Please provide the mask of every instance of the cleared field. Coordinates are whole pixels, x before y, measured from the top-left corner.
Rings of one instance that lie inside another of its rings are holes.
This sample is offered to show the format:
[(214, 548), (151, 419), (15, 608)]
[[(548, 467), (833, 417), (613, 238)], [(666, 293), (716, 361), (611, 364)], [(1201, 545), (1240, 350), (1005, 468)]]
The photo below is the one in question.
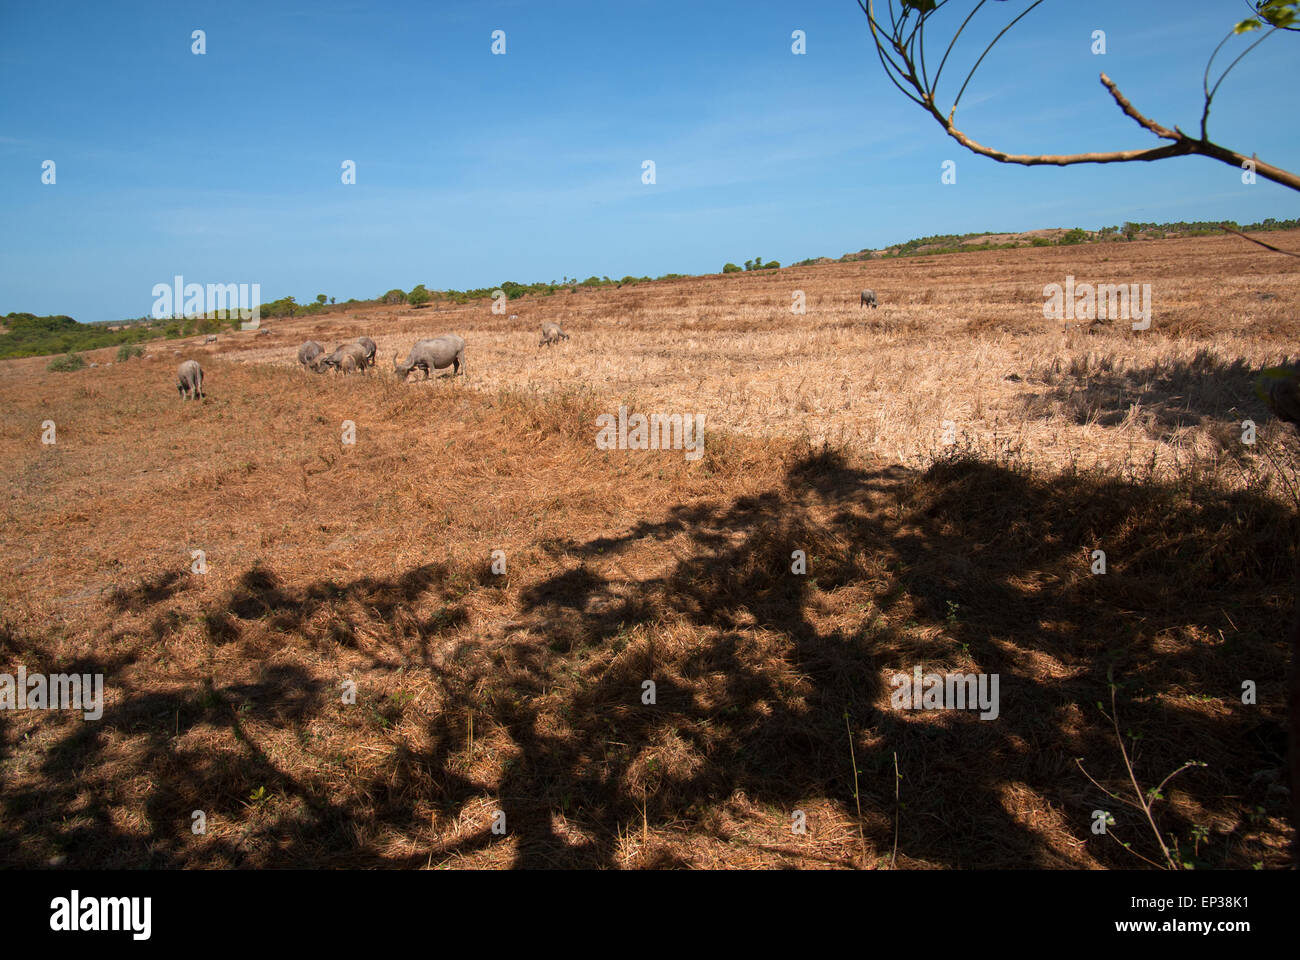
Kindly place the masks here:
[[(146, 359), (58, 375), (40, 359), (1, 362), (0, 670), (103, 672), (107, 699), (102, 721), (56, 712), (0, 711), (0, 857), (10, 864), (100, 866), (667, 866), (1128, 867), (1163, 858), (1143, 814), (1110, 799), (1090, 781), (1132, 795), (1110, 714), (1108, 671), (1118, 683), (1119, 730), (1144, 789), (1193, 758), (1153, 811), (1177, 857), (1212, 867), (1280, 866), (1287, 858), (1283, 628), (1293, 614), (1296, 442), (1252, 394), (1255, 373), (1293, 352), (1300, 321), (1300, 263), (1228, 237), (1002, 251), (703, 278), (523, 300), (496, 316), (483, 304), (437, 310), (379, 308), (223, 336), (212, 348), (158, 341)], [(1076, 281), (1152, 284), (1151, 330), (1065, 331), (1042, 316), (1044, 284)], [(890, 677), (923, 669), (999, 674), (1000, 717), (892, 708)], [(641, 412), (705, 414), (705, 454), (597, 450), (595, 417), (624, 405)], [(392, 354), (442, 331), (466, 337), (468, 377), (396, 383)], [(296, 368), (296, 345), (310, 336), (332, 345), (365, 333), (379, 342), (380, 368), (366, 377), (319, 377)], [(183, 405), (175, 394), (175, 349), (204, 363), (208, 401)], [(539, 351), (540, 323), (557, 319), (573, 339)], [(1090, 832), (1097, 808), (1115, 815), (1111, 836)], [(857, 307), (861, 287), (877, 290), (880, 310)], [(1106, 575), (1089, 573), (1093, 549), (1107, 551)], [(1259, 424), (1256, 445), (1241, 443), (1243, 419)], [(209, 572), (190, 573), (192, 550), (204, 550)], [(1242, 681), (1258, 684), (1258, 704), (1241, 703)], [(807, 575), (790, 572), (794, 550), (808, 554)], [(206, 834), (191, 832), (193, 810), (206, 812)], [(41, 443), (43, 421), (56, 423), (57, 443)], [(1300, 250), (1298, 233), (1270, 241)]]
[[(1249, 387), (1256, 370), (1295, 354), (1300, 324), (1300, 263), (1228, 237), (1019, 250), (799, 268), (525, 299), (507, 307), (516, 320), (492, 314), (485, 303), (436, 310), (386, 309), (359, 311), (335, 322), (274, 324), (278, 335), (221, 352), (243, 362), (293, 363), (293, 347), (308, 334), (332, 342), (366, 332), (377, 340), (385, 368), (418, 337), (453, 331), (469, 338), (473, 388), (490, 391), (508, 388), (545, 393), (576, 387), (634, 401), (641, 410), (701, 412), (718, 429), (768, 436), (807, 436), (912, 465), (925, 464), (941, 442), (943, 420), (951, 420), (963, 442), (986, 450), (1020, 447), (1035, 464), (1148, 463), (1153, 456), (1162, 467), (1240, 449), (1239, 429), (1229, 438), (1226, 423), (1253, 415), (1261, 425), (1268, 419)], [(1044, 284), (1063, 283), (1068, 274), (1078, 282), (1151, 284), (1152, 329), (1137, 333), (1122, 321), (1094, 334), (1043, 318)], [(537, 351), (537, 332), (543, 320), (557, 320), (578, 334), (561, 349)], [(876, 288), (884, 305), (877, 311), (858, 307), (858, 290)], [(806, 314), (792, 314), (794, 291), (803, 291)], [(1300, 247), (1300, 233), (1277, 235), (1282, 246)]]

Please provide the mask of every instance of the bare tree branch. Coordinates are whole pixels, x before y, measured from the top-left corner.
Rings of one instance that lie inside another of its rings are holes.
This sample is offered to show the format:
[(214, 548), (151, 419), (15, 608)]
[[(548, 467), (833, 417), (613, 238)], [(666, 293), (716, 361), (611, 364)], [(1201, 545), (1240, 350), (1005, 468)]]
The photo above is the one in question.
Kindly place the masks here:
[(924, 58), (924, 24), (947, 0), (926, 9), (903, 2), (898, 13), (890, 0), (890, 19), (888, 27), (875, 18), (875, 0), (857, 0), (867, 19), (878, 54), (891, 82), (910, 99), (928, 112), (950, 137), (975, 153), (1003, 163), (1064, 166), (1089, 163), (1147, 162), (1177, 156), (1202, 155), (1232, 166), (1250, 169), (1262, 177), (1300, 192), (1300, 176), (1210, 141), (1205, 133), (1210, 102), (1226, 75), (1263, 37), (1239, 56), (1210, 89), (1207, 70), (1204, 82), (1206, 98), (1201, 137), (1189, 136), (1175, 126), (1172, 130), (1141, 114), (1104, 72), (1099, 78), (1122, 111), (1150, 133), (1170, 143), (1162, 146), (1138, 149), (1065, 154), (1012, 154), (977, 142), (954, 124), (955, 111), (962, 94), (990, 50), (1014, 25), (1043, 1), (1036, 0), (1001, 30), (976, 61), (946, 116), (936, 104), (936, 87), (953, 46), (985, 1), (981, 0), (957, 29), (932, 80), (918, 73), (916, 47), (920, 44), (919, 60)]
[(1284, 250), (1249, 236), (1242, 232), (1224, 224), (1220, 224), (1220, 229), (1240, 237), (1272, 251), (1295, 257), (1300, 258), (1300, 253)]

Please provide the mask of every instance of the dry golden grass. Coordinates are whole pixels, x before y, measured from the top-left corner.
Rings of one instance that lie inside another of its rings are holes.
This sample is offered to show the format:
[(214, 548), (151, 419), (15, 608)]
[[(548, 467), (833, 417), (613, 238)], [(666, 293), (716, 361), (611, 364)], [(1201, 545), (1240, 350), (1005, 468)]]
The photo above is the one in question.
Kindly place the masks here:
[[(64, 713), (0, 712), (0, 856), (9, 864), (99, 866), (889, 866), (895, 830), (893, 756), (901, 768), (898, 867), (1135, 866), (1141, 862), (1090, 829), (1093, 809), (1113, 809), (1117, 836), (1151, 857), (1156, 843), (1130, 811), (1105, 799), (1073, 763), (1120, 791), (1127, 775), (1099, 702), (1113, 667), (1139, 776), (1150, 787), (1189, 757), (1208, 763), (1175, 779), (1156, 817), (1184, 854), (1215, 867), (1286, 862), (1282, 681), (1295, 566), (1294, 443), (1252, 395), (1254, 373), (1286, 356), (1297, 331), (1297, 263), (1228, 238), (978, 253), (706, 278), (518, 301), (501, 317), (485, 307), (340, 313), (222, 337), (215, 347), (153, 343), (150, 358), (67, 374), (46, 373), (42, 358), (0, 363), (3, 526), (0, 535), (0, 670), (104, 672), (108, 702), (101, 722)], [(1151, 282), (1156, 309), (1151, 331), (1064, 334), (1041, 318), (1042, 286), (1070, 274), (1093, 282)], [(924, 668), (1001, 674), (1001, 718), (891, 710), (888, 676)], [(594, 417), (625, 403), (639, 412), (704, 412), (709, 430), (704, 457), (596, 449)], [(441, 331), (466, 337), (468, 376), (398, 384), (389, 370), (394, 351)], [(364, 377), (316, 376), (296, 368), (296, 345), (311, 335), (331, 346), (365, 332), (380, 342), (380, 369)], [(187, 405), (175, 397), (173, 347), (204, 362), (208, 400)], [(542, 320), (559, 320), (573, 339), (539, 351)], [(1091, 549), (1107, 550), (1108, 575), (1089, 575)], [(1261, 424), (1256, 447), (1240, 444), (1241, 419)], [(879, 311), (856, 307), (861, 286), (880, 293)], [(1259, 705), (1240, 704), (1243, 679), (1259, 683)], [(789, 573), (794, 549), (809, 554), (808, 576)], [(209, 573), (189, 573), (192, 549), (206, 551)], [(808, 314), (790, 314), (794, 289), (806, 291)], [(940, 444), (941, 421), (955, 421), (958, 443)], [(191, 834), (190, 814), (207, 812), (207, 835)], [(356, 422), (356, 446), (340, 443), (343, 420)], [(791, 833), (793, 810), (807, 813), (808, 834)], [(56, 422), (57, 444), (39, 443), (44, 420)], [(507, 575), (490, 572), (493, 550), (506, 553)], [(641, 703), (643, 681), (656, 682), (658, 704)], [(506, 835), (490, 831), (495, 810), (506, 811)], [(346, 680), (357, 683), (357, 704), (341, 702)]]
[[(1015, 250), (800, 268), (527, 298), (507, 307), (516, 320), (492, 314), (486, 303), (437, 309), (372, 308), (326, 321), (275, 323), (276, 336), (239, 342), (227, 355), (242, 362), (293, 363), (296, 344), (311, 335), (332, 342), (366, 332), (377, 340), (384, 369), (418, 337), (456, 331), (469, 339), (468, 360), (473, 388), (494, 392), (505, 387), (540, 393), (582, 387), (604, 396), (634, 398), (645, 410), (698, 410), (720, 429), (765, 436), (807, 436), (914, 466), (924, 465), (940, 444), (943, 420), (951, 420), (963, 441), (987, 452), (1015, 446), (1038, 465), (1156, 463), (1161, 470), (1195, 458), (1237, 455), (1242, 447), (1223, 427), (1234, 418), (1268, 419), (1249, 389), (1251, 372), (1292, 356), (1300, 324), (1300, 262), (1264, 252), (1233, 236)], [(1154, 309), (1153, 329), (1136, 333), (1121, 323), (1098, 335), (1042, 318), (1043, 287), (1068, 275), (1095, 283), (1151, 283)], [(559, 347), (537, 351), (538, 328), (544, 320), (559, 320), (574, 337)], [(860, 309), (856, 292), (866, 285), (879, 291), (879, 310)], [(790, 310), (795, 289), (805, 293), (808, 313), (797, 317)], [(1300, 232), (1279, 235), (1280, 246), (1300, 247)]]

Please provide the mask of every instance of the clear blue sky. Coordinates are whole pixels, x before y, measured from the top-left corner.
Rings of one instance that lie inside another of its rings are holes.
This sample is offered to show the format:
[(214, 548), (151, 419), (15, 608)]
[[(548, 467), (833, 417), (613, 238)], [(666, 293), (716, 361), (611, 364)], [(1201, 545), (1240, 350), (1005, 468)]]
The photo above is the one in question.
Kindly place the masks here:
[[(392, 287), (464, 288), (574, 276), (713, 272), (756, 255), (788, 263), (938, 233), (1169, 220), (1292, 218), (1300, 215), (1300, 194), (1265, 182), (1243, 187), (1237, 170), (1204, 158), (1058, 169), (999, 165), (964, 151), (886, 81), (856, 2), (550, 2), (183, 2), (0, 2), (0, 312), (65, 313), (87, 322), (148, 314), (154, 285), (181, 273), (191, 283), (261, 283), (262, 298), (373, 297)], [(1051, 0), (1020, 23), (992, 53), (963, 99), (957, 120), (976, 140), (1018, 152), (1060, 152), (1153, 146), (1157, 141), (1120, 114), (1096, 78), (1105, 69), (1140, 109), (1167, 125), (1197, 128), (1204, 60), (1245, 8), (1236, 0), (1077, 3)], [(1292, 96), (1300, 36), (1279, 34), (1265, 43), (1224, 83), (1211, 118), (1212, 138), (1289, 169), (1300, 169), (1300, 142)], [(976, 23), (985, 39), (1025, 3), (990, 3)], [(1094, 29), (1107, 31), (1107, 55), (1089, 52)], [(940, 184), (941, 163), (956, 160), (957, 184)], [(507, 54), (491, 55), (491, 32), (506, 31)], [(807, 54), (790, 53), (794, 29), (807, 32)], [(357, 185), (339, 182), (344, 160), (357, 163)], [(643, 159), (657, 163), (657, 184), (641, 184)], [(194, 29), (206, 30), (206, 55), (190, 53)], [(41, 184), (41, 163), (57, 162), (57, 184)], [(973, 50), (944, 73), (959, 81)]]

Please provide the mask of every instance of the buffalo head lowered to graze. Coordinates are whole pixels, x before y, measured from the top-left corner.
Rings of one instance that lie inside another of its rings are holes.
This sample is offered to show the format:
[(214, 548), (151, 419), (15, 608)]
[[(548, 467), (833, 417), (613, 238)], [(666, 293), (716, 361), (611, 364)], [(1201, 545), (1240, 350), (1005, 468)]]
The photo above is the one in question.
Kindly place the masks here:
[[(347, 343), (339, 346), (330, 355), (322, 354), (316, 358), (312, 365), (312, 369), (319, 373), (331, 368), (345, 372), (364, 372), (367, 365), (365, 348), (357, 343)], [(345, 364), (345, 358), (350, 358), (350, 363)]]
[(539, 346), (553, 345), (561, 340), (565, 340), (569, 339), (569, 335), (556, 323), (551, 321), (547, 321), (542, 323), (542, 339), (539, 343)]
[(428, 379), (431, 371), (453, 366), (453, 376), (466, 372), (464, 354), (465, 342), (461, 337), (449, 334), (430, 339), (419, 340), (412, 348), (405, 363), (399, 360), (400, 353), (394, 355), (394, 370), (401, 380), (405, 380), (414, 368), (424, 369), (424, 379)]

